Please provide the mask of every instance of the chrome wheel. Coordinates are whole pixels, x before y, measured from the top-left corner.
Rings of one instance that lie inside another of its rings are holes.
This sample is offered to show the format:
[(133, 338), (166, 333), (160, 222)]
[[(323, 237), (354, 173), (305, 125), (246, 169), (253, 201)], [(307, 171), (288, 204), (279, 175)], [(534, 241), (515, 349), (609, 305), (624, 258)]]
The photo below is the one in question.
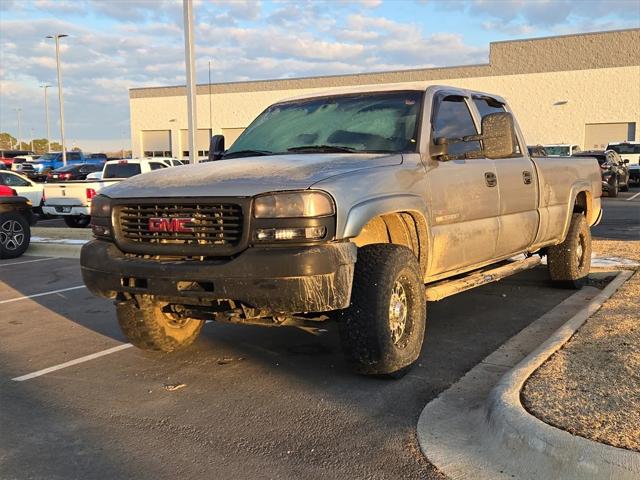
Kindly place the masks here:
[(398, 279), (394, 284), (389, 306), (389, 321), (393, 345), (398, 345), (405, 332), (407, 324), (408, 305), (406, 292), (402, 284)]
[(14, 251), (18, 249), (23, 245), (25, 238), (25, 233), (21, 224), (15, 220), (8, 220), (0, 225), (0, 242), (8, 251)]

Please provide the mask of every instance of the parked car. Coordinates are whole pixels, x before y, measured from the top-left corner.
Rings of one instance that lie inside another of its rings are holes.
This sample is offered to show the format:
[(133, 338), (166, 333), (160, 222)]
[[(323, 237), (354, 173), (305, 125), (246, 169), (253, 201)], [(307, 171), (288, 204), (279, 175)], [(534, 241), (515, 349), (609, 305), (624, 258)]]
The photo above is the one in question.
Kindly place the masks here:
[(9, 196), (17, 196), (17, 192), (14, 189), (4, 185), (0, 185), (0, 197)]
[(29, 227), (36, 221), (32, 211), (31, 202), (26, 198), (19, 196), (12, 195), (8, 196), (3, 196), (1, 192), (3, 188), (8, 188), (0, 185), (0, 258), (4, 259), (15, 258), (23, 254), (27, 249), (29, 245), (31, 232)]
[(567, 157), (572, 156), (576, 153), (581, 151), (580, 147), (575, 144), (549, 144), (547, 145), (542, 145), (547, 156), (552, 157), (563, 156)]
[(44, 187), (46, 200), (43, 209), (44, 214), (62, 216), (68, 226), (74, 228), (84, 228), (90, 224), (90, 209), (92, 198), (104, 187), (137, 175), (155, 170), (170, 168), (164, 161), (152, 159), (121, 159), (109, 161), (105, 164), (99, 180), (62, 183), (47, 183)]
[(607, 193), (609, 197), (617, 197), (619, 191), (629, 191), (629, 170), (627, 166), (628, 160), (623, 161), (617, 153), (613, 150), (602, 151), (596, 150), (574, 153), (573, 157), (591, 157), (596, 158), (600, 167), (602, 180), (602, 190)]
[(98, 160), (102, 162), (104, 162), (108, 161), (108, 158), (106, 154), (102, 153), (93, 153), (89, 155), (89, 158), (94, 160)]
[(47, 175), (46, 183), (53, 183), (62, 181), (81, 180), (86, 179), (87, 175), (94, 172), (98, 172), (102, 170), (102, 165), (94, 164), (75, 164), (73, 165), (68, 165), (54, 170)]
[[(84, 283), (94, 294), (115, 300), (117, 319), (125, 335), (137, 348), (170, 352), (193, 343), (206, 320), (273, 326), (320, 328), (329, 317), (337, 321), (346, 359), (359, 374), (403, 376), (420, 355), (427, 321), (426, 299), (434, 301), (540, 264), (540, 256), (546, 256), (550, 278), (557, 286), (579, 288), (589, 274), (591, 253), (590, 227), (602, 217), (599, 164), (592, 158), (531, 158), (506, 100), (498, 96), (450, 86), (355, 87), (336, 93), (317, 93), (281, 102), (266, 109), (225, 152), (223, 136), (212, 137), (209, 163), (148, 173), (104, 188), (92, 201), (92, 228), (95, 239), (83, 246), (80, 259)], [(518, 254), (521, 260), (502, 263)]]
[(18, 195), (28, 198), (34, 207), (34, 210), (39, 214), (42, 210), (43, 198), (44, 190), (42, 185), (35, 182), (16, 172), (10, 171), (0, 171), (0, 184), (10, 187), (17, 191)]
[(27, 155), (33, 155), (35, 152), (24, 150), (0, 150), (0, 161), (8, 168), (6, 169), (11, 169), (12, 164), (15, 157)]
[(22, 171), (22, 167), (25, 162), (32, 162), (38, 159), (41, 155), (24, 155), (20, 156), (14, 157), (10, 170), (20, 172)]
[[(49, 172), (64, 166), (61, 152), (53, 152), (42, 155), (39, 159), (32, 162), (24, 162), (21, 172), (33, 180), (44, 181)], [(103, 165), (105, 163), (100, 159), (92, 159), (85, 157), (83, 152), (67, 152), (67, 165), (90, 163), (89, 164)]]
[(625, 141), (623, 142), (612, 142), (607, 145), (607, 150), (613, 150), (619, 154), (623, 160), (628, 160), (629, 176), (630, 183), (640, 184), (640, 141)]

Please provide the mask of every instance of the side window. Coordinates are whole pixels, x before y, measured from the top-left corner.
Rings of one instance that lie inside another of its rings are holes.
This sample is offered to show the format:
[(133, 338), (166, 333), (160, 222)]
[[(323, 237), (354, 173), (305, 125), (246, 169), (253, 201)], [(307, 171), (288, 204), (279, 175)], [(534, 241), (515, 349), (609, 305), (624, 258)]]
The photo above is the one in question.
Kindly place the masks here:
[(32, 186), (29, 182), (21, 178), (16, 175), (6, 174), (0, 174), (0, 178), (2, 178), (2, 182), (1, 180), (0, 183), (4, 183), (2, 184), (13, 187), (23, 187)]
[(156, 162), (152, 162), (149, 164), (151, 170), (156, 170), (164, 168), (166, 168), (166, 165)]
[(490, 113), (503, 112), (505, 111), (504, 107), (505, 106), (493, 99), (485, 97), (474, 97), (473, 101), (480, 114), (481, 117), (483, 117)]
[(69, 155), (68, 154), (70, 160), (75, 160), (73, 161), (80, 160), (80, 153), (78, 152), (70, 152)]
[[(505, 112), (506, 110), (503, 104), (492, 98), (488, 97), (474, 97), (473, 101), (480, 114), (481, 118), (489, 114), (499, 112)], [(517, 139), (516, 137), (515, 144), (515, 150), (516, 154), (520, 154), (521, 150)]]
[[(444, 98), (439, 104), (433, 124), (433, 141), (438, 138), (442, 137), (449, 138), (461, 138), (468, 135), (474, 135), (478, 133), (469, 110), (465, 102), (463, 97), (455, 96), (450, 96)], [(449, 145), (449, 155), (460, 155), (467, 152), (480, 150), (480, 142), (462, 142)]]

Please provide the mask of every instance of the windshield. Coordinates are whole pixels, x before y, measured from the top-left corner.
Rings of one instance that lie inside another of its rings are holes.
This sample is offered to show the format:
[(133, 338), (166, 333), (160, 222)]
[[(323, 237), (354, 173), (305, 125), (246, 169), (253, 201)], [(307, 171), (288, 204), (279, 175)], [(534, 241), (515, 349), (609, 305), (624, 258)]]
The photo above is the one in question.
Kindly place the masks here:
[(620, 154), (640, 154), (640, 144), (625, 144), (611, 145), (611, 144), (607, 146), (608, 151), (610, 149)]
[(140, 164), (134, 163), (115, 163), (113, 164), (107, 164), (104, 169), (103, 176), (104, 179), (115, 178), (128, 178), (140, 174), (141, 172)]
[(417, 142), (418, 118), (421, 107), (423, 92), (417, 91), (353, 94), (300, 100), (277, 104), (270, 107), (254, 120), (226, 152), (225, 157), (229, 158), (259, 154), (309, 153), (343, 151), (360, 153), (373, 152), (398, 152), (415, 151)]
[(544, 149), (547, 155), (552, 156), (569, 156), (569, 147), (567, 146), (545, 146)]

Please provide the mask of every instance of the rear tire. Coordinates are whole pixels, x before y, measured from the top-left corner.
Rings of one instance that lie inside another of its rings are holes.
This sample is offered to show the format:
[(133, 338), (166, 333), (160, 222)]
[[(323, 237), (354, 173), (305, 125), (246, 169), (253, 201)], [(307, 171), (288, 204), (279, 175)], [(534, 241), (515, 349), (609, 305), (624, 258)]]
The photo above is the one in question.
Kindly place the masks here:
[(589, 273), (591, 264), (591, 234), (585, 216), (579, 213), (573, 213), (566, 239), (562, 243), (548, 248), (547, 253), (547, 261), (549, 273), (552, 281), (558, 287), (578, 289), (583, 286)]
[(0, 258), (5, 259), (15, 258), (21, 256), (28, 248), (30, 241), (30, 227), (28, 221), (20, 214), (14, 212), (0, 213)]
[(170, 352), (184, 348), (192, 344), (201, 331), (204, 321), (190, 318), (183, 319), (174, 314), (163, 311), (165, 303), (156, 301), (153, 297), (143, 297), (138, 299), (138, 306), (133, 301), (118, 303), (116, 306), (119, 325), (130, 343), (143, 350)]
[(90, 223), (91, 217), (84, 215), (77, 216), (63, 216), (64, 221), (67, 226), (71, 228), (83, 228), (87, 227)]
[(340, 334), (342, 347), (348, 362), (356, 372), (367, 375), (381, 375), (393, 378), (399, 378), (405, 375), (420, 355), (425, 334), (426, 322), (426, 308), (425, 289), (418, 261), (414, 254), (406, 247), (389, 244), (366, 245), (359, 249), (355, 270), (351, 305), (344, 313), (340, 322)]

